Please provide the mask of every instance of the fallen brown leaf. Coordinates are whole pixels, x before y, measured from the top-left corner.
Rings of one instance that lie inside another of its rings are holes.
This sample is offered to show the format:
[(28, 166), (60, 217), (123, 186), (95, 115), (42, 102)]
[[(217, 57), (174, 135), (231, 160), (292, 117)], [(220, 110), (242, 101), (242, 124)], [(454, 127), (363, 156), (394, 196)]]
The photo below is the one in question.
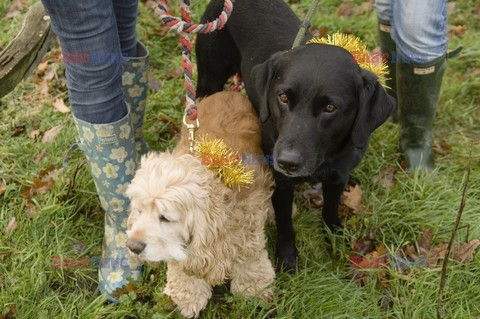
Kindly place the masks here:
[(339, 16), (350, 16), (354, 14), (354, 10), (353, 9), (350, 5), (349, 3), (343, 2), (336, 10), (336, 15)]
[(44, 151), (40, 152), (42, 153), (37, 154), (35, 158), (34, 159), (35, 163), (39, 163), (45, 158), (48, 156), (49, 156), (49, 152), (48, 152), (44, 150)]
[(16, 221), (15, 217), (12, 217), (7, 226), (6, 229), (5, 234), (7, 238), (15, 229), (16, 229), (18, 225)]
[(0, 318), (5, 319), (15, 319), (16, 307), (14, 304), (7, 313), (3, 316), (0, 315)]
[(448, 26), (448, 32), (451, 36), (452, 35), (462, 38), (465, 34), (467, 30), (468, 29), (466, 25), (458, 25), (454, 26)]
[(48, 82), (46, 81), (42, 81), (40, 84), (40, 93), (45, 97), (47, 97), (49, 95), (49, 91)]
[(452, 1), (448, 2), (447, 3), (447, 10), (448, 14), (450, 14), (454, 12), (456, 7), (456, 2)]
[(383, 186), (383, 187), (388, 189), (393, 187), (395, 185), (395, 181), (393, 177), (395, 172), (395, 168), (393, 166), (389, 166), (382, 171), (377, 175), (372, 178), (372, 180), (376, 183), (378, 183)]
[(6, 189), (6, 184), (2, 181), (0, 181), (0, 196), (1, 196), (5, 193)]
[(320, 28), (312, 28), (310, 31), (314, 37), (318, 37), (322, 38), (323, 37), (327, 37), (327, 36), (329, 32), (329, 28), (327, 27), (324, 27)]
[(149, 76), (148, 79), (148, 87), (153, 91), (157, 91), (161, 90), (162, 86), (160, 82), (156, 81), (156, 80), (153, 76)]
[(38, 214), (37, 208), (35, 204), (31, 201), (29, 200), (25, 200), (24, 203), (25, 210), (24, 210), (27, 217), (31, 218), (35, 218)]
[(40, 135), (40, 130), (38, 129), (34, 129), (36, 130), (32, 130), (29, 134), (29, 137), (33, 139), (34, 139), (38, 136)]
[(452, 146), (452, 145), (444, 141), (434, 141), (433, 146), (433, 151), (437, 154), (441, 155), (445, 155), (451, 150)]
[(163, 36), (167, 35), (170, 29), (170, 27), (163, 25), (161, 26), (160, 26), (154, 29), (154, 31), (157, 35), (162, 36)]
[(36, 70), (35, 73), (40, 76), (40, 75), (44, 75), (47, 69), (48, 65), (48, 60), (44, 59), (46, 60), (40, 62), (38, 65)]
[[(476, 239), (469, 242), (458, 245), (454, 245), (452, 249), (453, 253), (453, 259), (460, 262), (466, 263), (470, 263), (473, 259), (476, 250), (480, 245), (480, 240)], [(440, 260), (445, 258), (446, 250), (448, 246), (448, 243), (444, 243), (434, 247), (427, 255), (429, 268), (433, 268), (437, 266)]]
[(316, 183), (318, 184), (313, 185), (308, 189), (302, 192), (302, 196), (305, 200), (306, 204), (310, 207), (317, 208), (319, 208), (323, 206), (323, 196), (322, 183)]
[(374, 7), (374, 2), (373, 0), (369, 0), (362, 3), (362, 4), (358, 6), (353, 9), (353, 15), (358, 15), (372, 11)]
[(178, 69), (169, 70), (165, 76), (165, 77), (167, 80), (180, 77), (183, 75), (183, 69), (181, 68), (176, 68)]
[(25, 124), (22, 124), (18, 125), (14, 125), (12, 128), (13, 134), (12, 132), (12, 137), (14, 137), (18, 136), (24, 132), (25, 132), (26, 126)]
[(431, 248), (433, 235), (432, 234), (431, 230), (427, 229), (421, 229), (422, 235), (419, 240), (418, 242), (419, 246), (419, 255), (422, 256), (426, 256), (428, 252)]
[(52, 104), (55, 109), (56, 110), (62, 113), (66, 113), (70, 112), (70, 110), (65, 104), (63, 100), (64, 99), (58, 98), (57, 99), (56, 98)]
[(45, 73), (42, 79), (43, 81), (47, 81), (48, 82), (52, 80), (56, 72), (56, 70), (57, 64), (51, 64), (50, 66)]
[(14, 0), (7, 11), (5, 18), (12, 18), (20, 14), (20, 12), (28, 7), (28, 1), (26, 0)]
[(65, 125), (59, 125), (52, 128), (45, 132), (43, 137), (42, 138), (41, 142), (44, 143), (50, 142), (53, 141), (64, 126)]
[(75, 254), (80, 255), (85, 252), (88, 248), (85, 243), (81, 242), (83, 241), (73, 239), (72, 242), (72, 250)]
[(352, 209), (354, 214), (360, 213), (364, 211), (365, 208), (363, 204), (363, 191), (359, 185), (355, 185), (354, 187), (350, 186), (349, 187), (347, 191), (344, 191), (343, 196), (343, 203), (348, 207)]
[(365, 255), (370, 252), (374, 251), (374, 244), (372, 240), (370, 239), (361, 239), (352, 243), (352, 251), (354, 254), (361, 255)]

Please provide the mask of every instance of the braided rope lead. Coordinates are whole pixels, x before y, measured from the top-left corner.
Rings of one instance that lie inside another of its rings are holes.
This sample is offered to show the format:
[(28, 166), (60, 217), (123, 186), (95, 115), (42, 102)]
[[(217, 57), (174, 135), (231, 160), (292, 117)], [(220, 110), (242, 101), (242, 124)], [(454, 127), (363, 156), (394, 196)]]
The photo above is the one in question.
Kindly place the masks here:
[(304, 20), (302, 23), (292, 46), (292, 50), (293, 49), (299, 46), (302, 40), (303, 40), (307, 30), (310, 26), (310, 21), (318, 4), (319, 0), (313, 0), (311, 4)]
[(191, 56), (193, 33), (210, 33), (214, 31), (222, 29), (225, 25), (232, 12), (234, 0), (225, 0), (223, 9), (219, 17), (213, 21), (202, 24), (195, 24), (191, 22), (190, 0), (182, 0), (181, 7), (181, 19), (168, 14), (168, 7), (167, 0), (160, 0), (155, 12), (165, 24), (173, 30), (180, 34), (180, 40), (182, 48), (182, 66), (184, 73), (184, 84), (186, 91), (185, 111), (189, 120), (194, 121), (197, 119), (197, 108), (195, 104), (196, 97), (195, 86), (193, 78), (193, 69)]

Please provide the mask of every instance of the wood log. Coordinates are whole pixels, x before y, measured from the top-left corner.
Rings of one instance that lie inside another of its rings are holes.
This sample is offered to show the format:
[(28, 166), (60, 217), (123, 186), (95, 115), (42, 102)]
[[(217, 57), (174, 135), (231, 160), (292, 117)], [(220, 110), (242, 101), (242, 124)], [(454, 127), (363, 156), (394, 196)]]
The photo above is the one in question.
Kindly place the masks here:
[(53, 45), (55, 37), (50, 27), (50, 19), (45, 10), (41, 2), (39, 2), (31, 6), (25, 17), (22, 27), (17, 35), (0, 54), (0, 98), (14, 89), (19, 82), (26, 78), (35, 70), (41, 59)]

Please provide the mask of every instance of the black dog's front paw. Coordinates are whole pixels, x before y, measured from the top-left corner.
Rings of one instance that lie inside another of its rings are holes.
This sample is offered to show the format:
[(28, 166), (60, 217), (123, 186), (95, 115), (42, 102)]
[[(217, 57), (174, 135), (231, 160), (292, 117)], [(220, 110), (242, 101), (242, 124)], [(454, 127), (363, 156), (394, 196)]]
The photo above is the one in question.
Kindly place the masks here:
[(277, 247), (277, 255), (276, 259), (277, 263), (276, 266), (277, 272), (283, 271), (292, 274), (296, 273), (297, 267), (297, 255), (296, 250), (294, 245), (292, 246), (284, 247)]

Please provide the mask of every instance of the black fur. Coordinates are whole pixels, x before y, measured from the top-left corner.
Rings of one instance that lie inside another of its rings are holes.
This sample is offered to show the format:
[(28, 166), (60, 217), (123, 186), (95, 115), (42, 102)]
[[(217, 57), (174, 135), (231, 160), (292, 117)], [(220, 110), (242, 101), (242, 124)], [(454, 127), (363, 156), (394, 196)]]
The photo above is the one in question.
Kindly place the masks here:
[[(277, 267), (293, 271), (296, 267), (295, 235), (291, 219), (294, 185), (301, 182), (323, 182), (324, 204), (322, 215), (328, 227), (341, 226), (337, 211), (341, 195), (352, 169), (359, 164), (366, 150), (371, 133), (386, 120), (394, 108), (394, 100), (387, 95), (374, 74), (360, 68), (353, 60), (351, 54), (342, 48), (330, 45), (312, 44), (290, 49), (301, 22), (283, 0), (236, 0), (231, 16), (224, 29), (209, 35), (198, 35), (196, 49), (199, 78), (197, 92), (198, 97), (209, 95), (221, 90), (229, 77), (237, 72), (241, 73), (247, 93), (260, 117), (262, 134), (262, 146), (265, 154), (276, 156), (278, 162), (274, 167), (276, 187), (272, 200), (275, 211), (277, 230)], [(212, 20), (218, 16), (223, 6), (223, 0), (213, 0), (206, 9), (202, 21)]]

